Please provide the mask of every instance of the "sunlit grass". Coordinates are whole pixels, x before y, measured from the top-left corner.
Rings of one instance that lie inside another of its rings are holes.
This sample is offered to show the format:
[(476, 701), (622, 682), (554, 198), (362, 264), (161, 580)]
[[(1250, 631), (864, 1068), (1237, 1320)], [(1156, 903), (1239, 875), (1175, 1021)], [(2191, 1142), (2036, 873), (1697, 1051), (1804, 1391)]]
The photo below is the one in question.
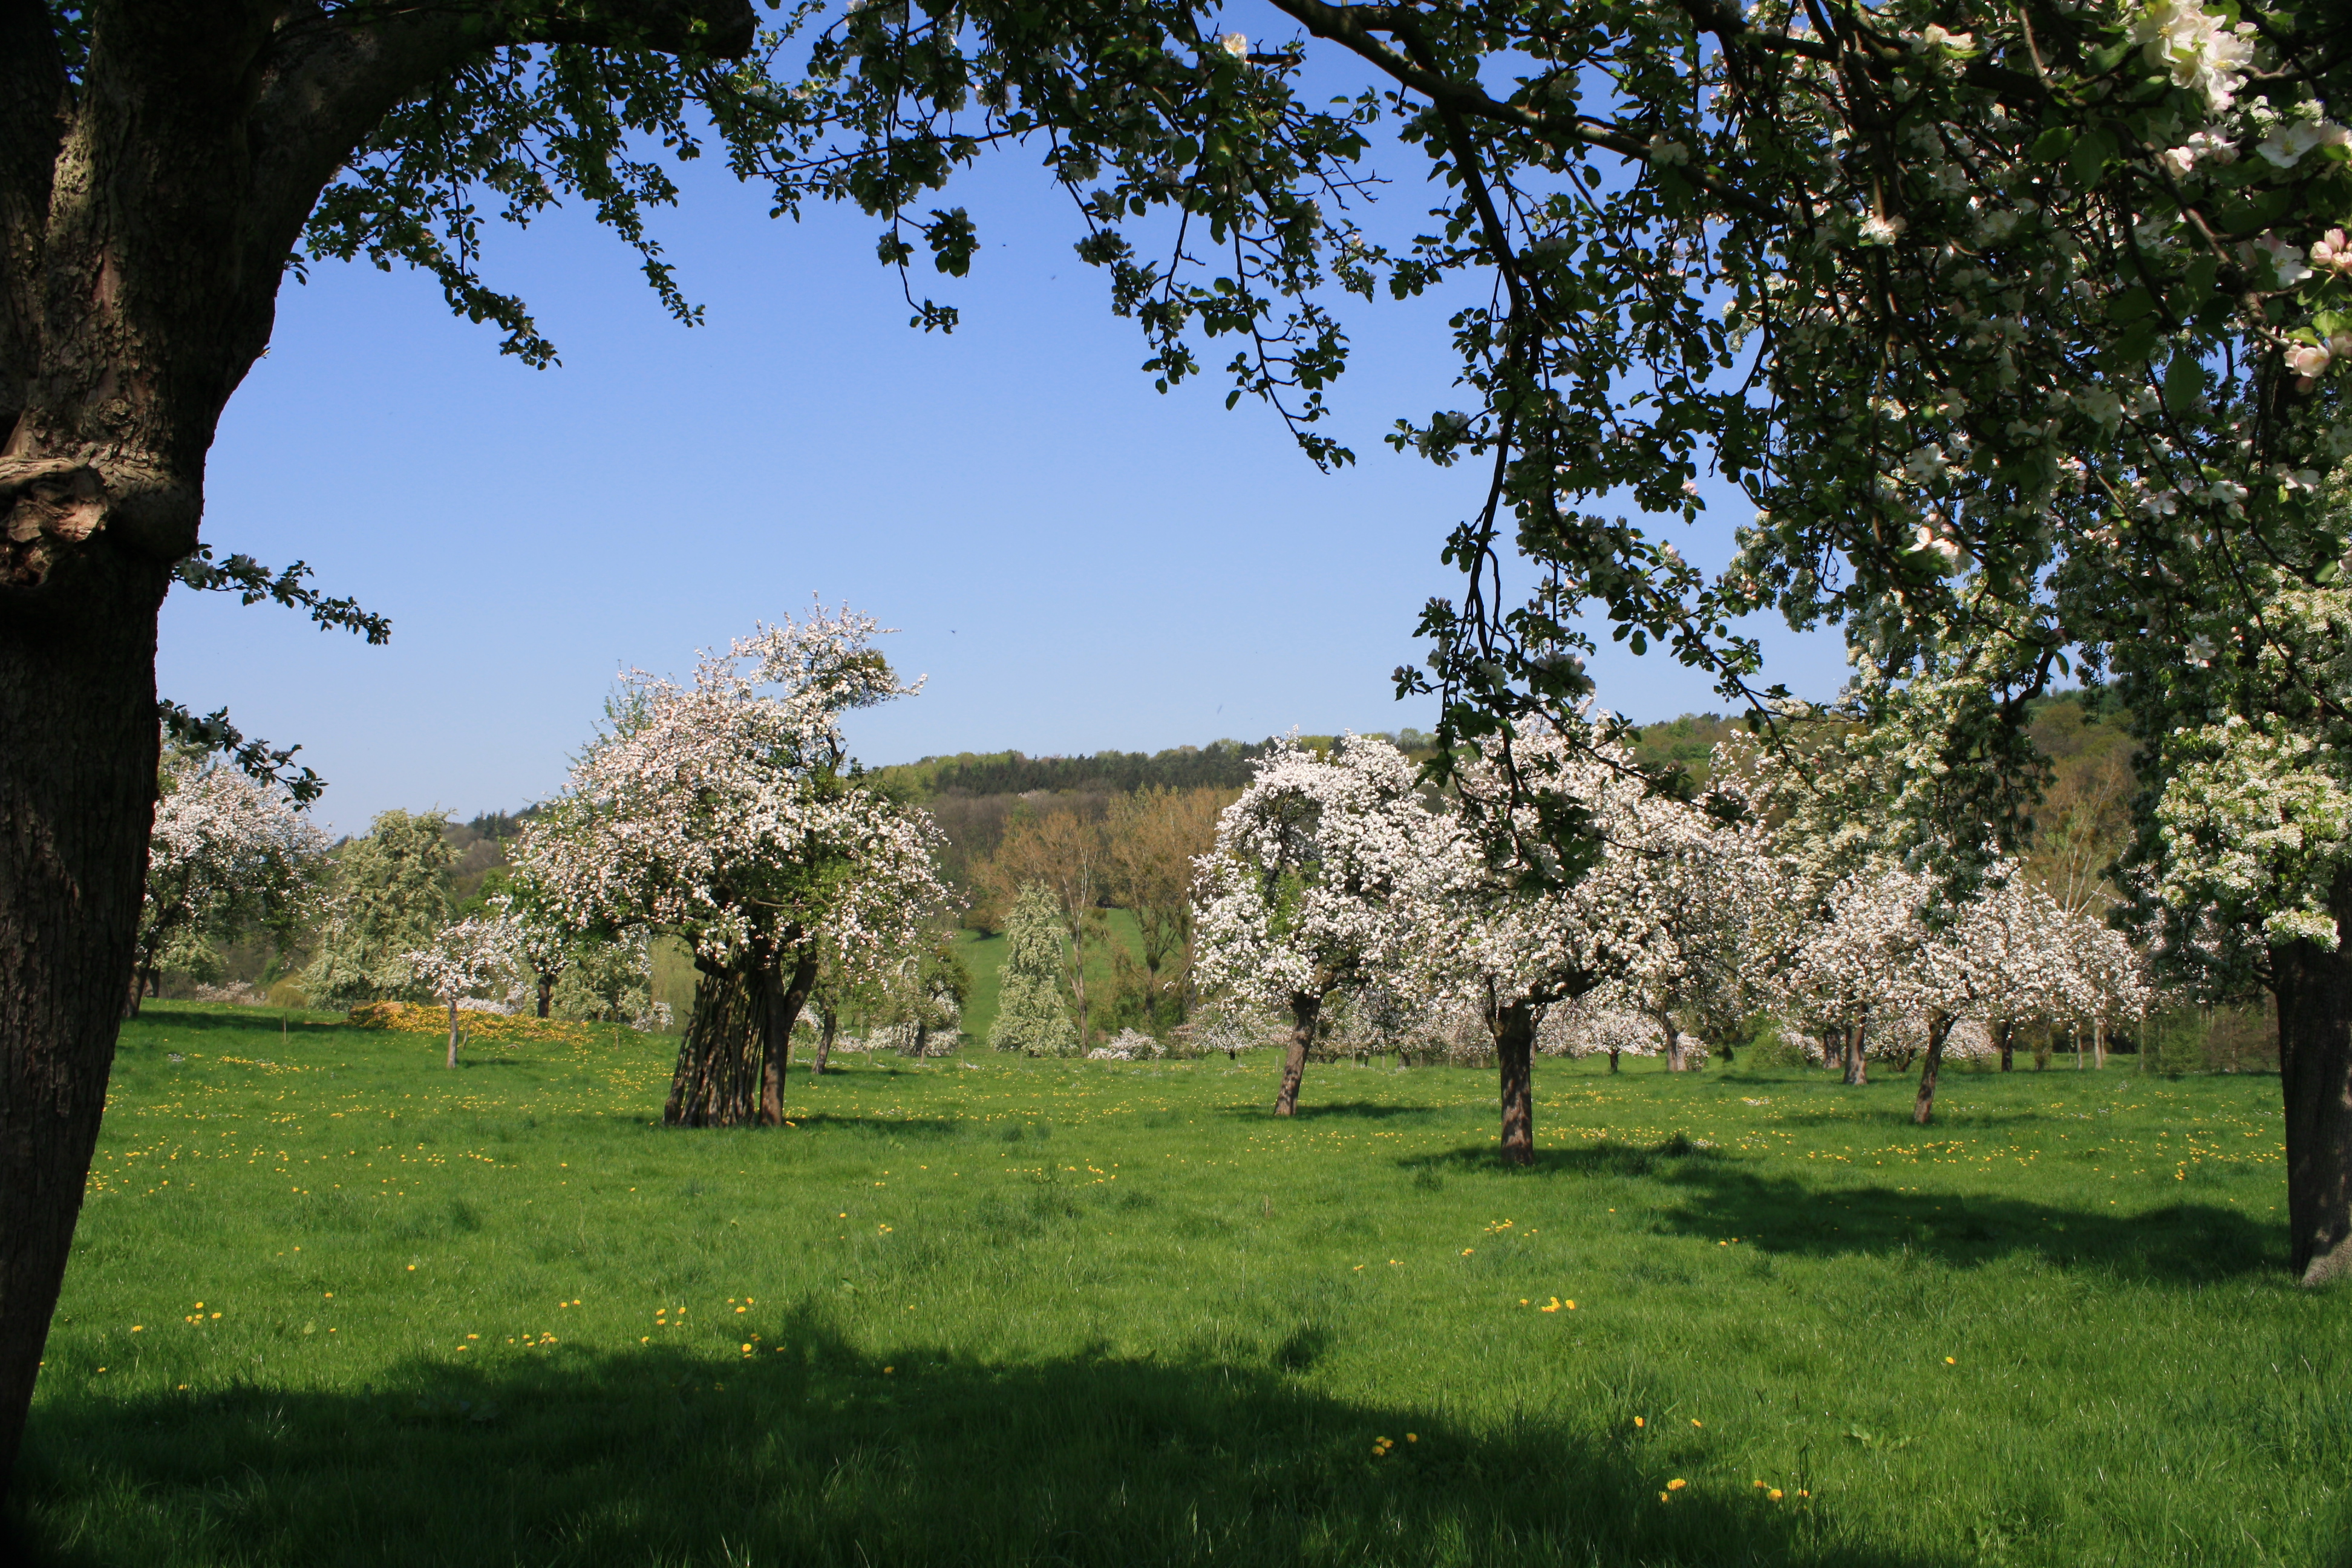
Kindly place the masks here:
[(130, 1028), (13, 1505), (25, 1544), (68, 1563), (2220, 1563), (2342, 1565), (2352, 1531), (2352, 1295), (2301, 1293), (2285, 1282), (2276, 1080), (2074, 1072), (1948, 1077), (1935, 1128), (1910, 1127), (1906, 1082), (1848, 1090), (1817, 1074), (1538, 1065), (1538, 1169), (1496, 1165), (1492, 1077), (1465, 1069), (1313, 1067), (1297, 1121), (1266, 1117), (1276, 1063), (1098, 1064), (852, 1058), (837, 1079), (793, 1078), (791, 1129), (683, 1134), (656, 1126), (674, 1045), (619, 1031), (584, 1047), (482, 1047), (449, 1074), (436, 1041), (217, 1008), (156, 1006)]

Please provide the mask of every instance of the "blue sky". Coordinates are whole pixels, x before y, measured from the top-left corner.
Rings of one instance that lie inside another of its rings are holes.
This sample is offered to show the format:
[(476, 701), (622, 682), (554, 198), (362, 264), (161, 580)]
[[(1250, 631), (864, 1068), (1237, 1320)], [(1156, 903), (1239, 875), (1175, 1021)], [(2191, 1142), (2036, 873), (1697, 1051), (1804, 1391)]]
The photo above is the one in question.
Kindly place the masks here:
[[(683, 672), (696, 650), (824, 596), (903, 629), (884, 645), (899, 669), (929, 677), (921, 696), (854, 719), (852, 742), (869, 764), (973, 749), (1064, 754), (1431, 722), (1431, 704), (1394, 702), (1389, 671), (1421, 656), (1410, 635), (1422, 601), (1455, 585), (1436, 554), (1447, 531), (1479, 502), (1478, 476), (1393, 455), (1379, 439), (1395, 416), (1454, 405), (1443, 300), (1351, 306), (1354, 366), (1332, 401), (1359, 467), (1318, 475), (1270, 412), (1247, 401), (1227, 413), (1220, 377), (1154, 393), (1135, 325), (1110, 315), (1101, 278), (1071, 256), (1075, 216), (1024, 154), (987, 165), (946, 197), (971, 208), (989, 242), (970, 279), (919, 279), (918, 289), (961, 306), (964, 324), (950, 337), (909, 331), (897, 277), (873, 259), (877, 221), (835, 209), (782, 223), (715, 165), (690, 166), (686, 201), (656, 226), (707, 324), (689, 331), (667, 317), (619, 242), (572, 214), (490, 237), (487, 275), (527, 298), (564, 363), (540, 373), (498, 354), (493, 331), (453, 318), (425, 278), (326, 263), (283, 290), (272, 348), (229, 405), (210, 464), (205, 537), (218, 552), (310, 563), (324, 592), (352, 595), (395, 623), (389, 647), (316, 630), (291, 612), (176, 591), (163, 616), (162, 691), (304, 752), (331, 785), (318, 814), (340, 832), (388, 807), (509, 808), (556, 791), (621, 667)], [(1597, 668), (1602, 701), (1644, 721), (1717, 705), (1705, 681), (1664, 659), (1615, 652)], [(1776, 634), (1773, 673), (1804, 695), (1831, 695), (1843, 670), (1834, 640)], [(1745, 505), (1713, 489), (1709, 515), (1678, 542), (1702, 565), (1720, 561)], [(1392, 187), (1386, 221), (1404, 224), (1427, 202)]]

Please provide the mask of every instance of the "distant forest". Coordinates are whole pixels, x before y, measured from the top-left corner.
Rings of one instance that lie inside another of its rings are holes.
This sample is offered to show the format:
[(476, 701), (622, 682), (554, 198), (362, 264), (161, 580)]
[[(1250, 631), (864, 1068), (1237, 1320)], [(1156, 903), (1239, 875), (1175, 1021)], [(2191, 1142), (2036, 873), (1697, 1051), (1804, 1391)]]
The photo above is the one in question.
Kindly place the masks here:
[[(1088, 755), (1031, 757), (1016, 751), (939, 757), (875, 770), (878, 783), (898, 785), (921, 797), (1018, 795), (1039, 794), (1129, 794), (1146, 789), (1243, 789), (1252, 781), (1252, 763), (1277, 746), (1278, 737), (1254, 742), (1221, 739), (1204, 747), (1182, 746), (1150, 753), (1108, 751)], [(1433, 747), (1432, 738), (1409, 728), (1388, 737), (1410, 754)], [(1308, 746), (1328, 746), (1334, 736), (1300, 736)]]

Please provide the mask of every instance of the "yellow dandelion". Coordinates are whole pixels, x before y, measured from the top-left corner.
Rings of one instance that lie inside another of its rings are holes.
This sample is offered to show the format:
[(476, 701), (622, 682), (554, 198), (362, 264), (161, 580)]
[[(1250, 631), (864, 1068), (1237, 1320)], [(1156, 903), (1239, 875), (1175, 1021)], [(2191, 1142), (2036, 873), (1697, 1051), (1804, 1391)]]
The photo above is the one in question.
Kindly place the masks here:
[(1645, 1417), (1637, 1415), (1633, 1419), (1633, 1426), (1637, 1428), (1642, 1428), (1645, 1426)]
[(1669, 1491), (1683, 1489), (1687, 1484), (1686, 1479), (1680, 1478), (1671, 1479), (1667, 1484)]

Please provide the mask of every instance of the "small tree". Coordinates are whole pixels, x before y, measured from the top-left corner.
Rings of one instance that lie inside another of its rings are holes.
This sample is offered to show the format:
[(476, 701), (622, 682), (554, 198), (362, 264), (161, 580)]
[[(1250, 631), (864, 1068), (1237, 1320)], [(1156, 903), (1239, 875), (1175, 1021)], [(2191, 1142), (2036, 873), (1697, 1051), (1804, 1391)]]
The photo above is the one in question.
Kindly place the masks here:
[(161, 969), (176, 955), (207, 952), (215, 942), (230, 941), (258, 925), (286, 930), (310, 900), (326, 840), (287, 792), (257, 784), (239, 771), (181, 756), (166, 759), (153, 826), (129, 1010), (135, 1016), (142, 994), (155, 987)]
[(541, 890), (559, 924), (587, 932), (646, 929), (680, 937), (694, 950), (699, 979), (664, 1117), (672, 1125), (780, 1124), (791, 1031), (829, 952), (855, 963), (911, 945), (943, 893), (930, 865), (935, 829), (859, 781), (838, 725), (842, 713), (909, 694), (869, 641), (878, 629), (871, 617), (815, 610), (805, 620), (763, 628), (701, 658), (690, 685), (633, 672), (608, 710), (610, 724), (576, 763), (566, 791), (524, 829), (515, 852), (520, 873)]
[[(1654, 791), (1624, 750), (1587, 723), (1572, 732), (1528, 726), (1505, 755), (1473, 758), (1456, 770), (1464, 842), (1476, 850), (1432, 857), (1427, 863), (1442, 917), (1418, 956), (1432, 968), (1433, 984), (1479, 1008), (1493, 1038), (1500, 1082), (1502, 1154), (1514, 1164), (1533, 1160), (1532, 1065), (1538, 1032), (1547, 1010), (1628, 980), (1644, 963), (1654, 966), (1661, 996), (1672, 997), (1675, 974), (1696, 973), (1700, 932), (1729, 914), (1699, 914), (1688, 902), (1708, 897), (1728, 900), (1741, 881), (1716, 866), (1752, 850), (1740, 799), (1726, 796), (1710, 809)], [(1679, 919), (1692, 940), (1686, 953), (1673, 933)], [(1583, 847), (1581, 859), (1562, 855), (1561, 843)]]
[(417, 814), (394, 809), (373, 818), (369, 836), (347, 845), (334, 856), (332, 882), (314, 959), (303, 979), (311, 999), (333, 1006), (417, 995), (416, 981), (405, 955), (424, 949), (449, 919), (453, 906), (447, 879), (452, 858), (445, 833), (447, 814), (437, 811)]
[(1423, 805), (1411, 763), (1385, 740), (1350, 735), (1322, 758), (1288, 742), (1255, 763), (1255, 781), (1220, 816), (1215, 850), (1201, 863), (1198, 962), (1205, 981), (1266, 1007), (1287, 1010), (1293, 1023), (1275, 1114), (1294, 1115), (1303, 1073), (1326, 1001), (1335, 991), (1369, 989), (1385, 974), (1404, 970), (1408, 946), (1430, 923), (1426, 895), (1433, 885), (1426, 862), (1454, 854), (1458, 833), (1452, 820)]
[(1006, 955), (1002, 968), (998, 1014), (990, 1032), (991, 1047), (1034, 1056), (1068, 1056), (1079, 1050), (1078, 1035), (1070, 1016), (1062, 988), (1065, 931), (1056, 900), (1044, 885), (1032, 883), (1021, 890), (1005, 920)]
[(425, 947), (403, 953), (402, 959), (416, 984), (448, 1008), (447, 1068), (458, 1068), (461, 1037), (459, 1016), (461, 1001), (506, 994), (521, 975), (516, 929), (508, 920), (495, 917), (472, 917), (441, 928)]

